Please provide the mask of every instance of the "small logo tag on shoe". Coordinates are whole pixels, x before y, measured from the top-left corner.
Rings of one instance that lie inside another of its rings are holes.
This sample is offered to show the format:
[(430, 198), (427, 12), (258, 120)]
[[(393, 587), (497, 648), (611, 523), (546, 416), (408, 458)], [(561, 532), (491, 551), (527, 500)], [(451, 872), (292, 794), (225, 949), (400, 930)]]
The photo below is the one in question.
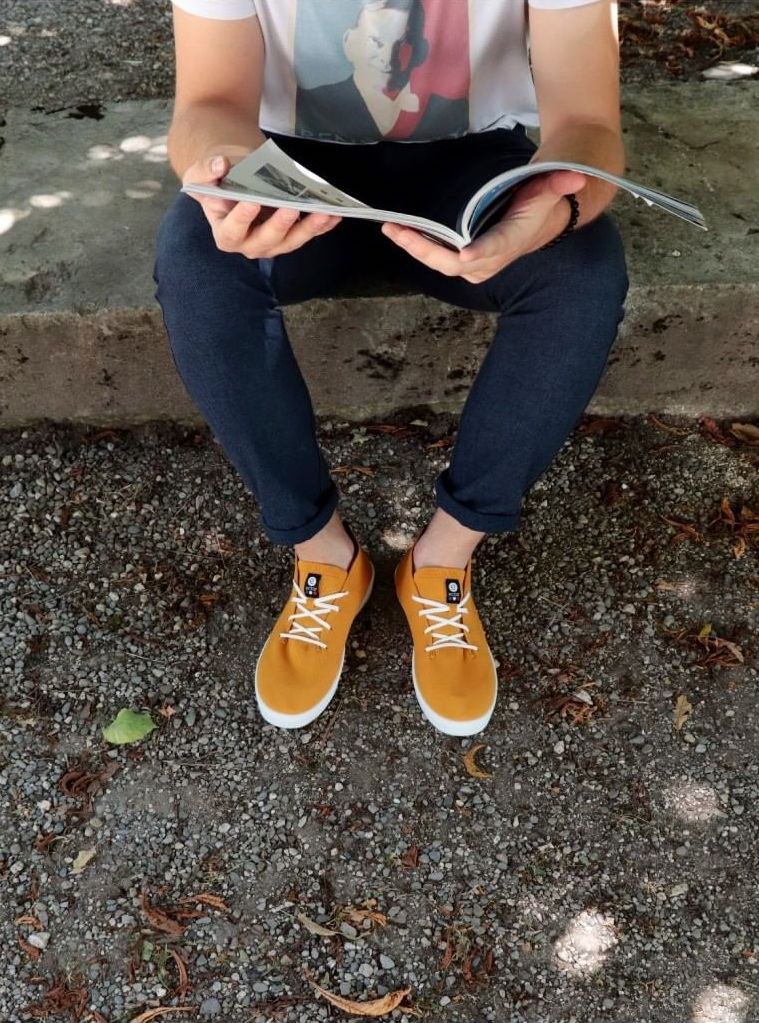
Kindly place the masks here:
[(306, 578), (304, 588), (304, 592), (307, 597), (314, 598), (319, 598), (319, 586), (321, 575), (314, 573), (309, 573)]
[(461, 590), (459, 581), (455, 579), (446, 579), (446, 603), (459, 603), (461, 599)]

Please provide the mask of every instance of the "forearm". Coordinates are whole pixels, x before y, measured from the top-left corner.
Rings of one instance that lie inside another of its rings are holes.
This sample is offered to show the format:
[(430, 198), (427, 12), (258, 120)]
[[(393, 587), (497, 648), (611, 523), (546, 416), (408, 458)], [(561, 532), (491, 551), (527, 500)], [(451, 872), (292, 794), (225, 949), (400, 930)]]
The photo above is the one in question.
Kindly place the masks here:
[[(616, 174), (624, 174), (625, 157), (622, 139), (618, 133), (601, 125), (587, 124), (572, 124), (557, 130), (549, 137), (541, 142), (530, 162), (541, 161), (567, 161), (584, 164)], [(579, 227), (597, 218), (611, 202), (617, 190), (615, 186), (588, 175), (585, 186), (578, 195), (580, 210)], [(568, 211), (562, 211), (564, 221), (568, 219)]]
[(188, 167), (215, 154), (240, 158), (263, 143), (265, 137), (248, 111), (220, 102), (192, 103), (173, 117), (168, 136), (168, 153), (170, 165), (181, 181)]

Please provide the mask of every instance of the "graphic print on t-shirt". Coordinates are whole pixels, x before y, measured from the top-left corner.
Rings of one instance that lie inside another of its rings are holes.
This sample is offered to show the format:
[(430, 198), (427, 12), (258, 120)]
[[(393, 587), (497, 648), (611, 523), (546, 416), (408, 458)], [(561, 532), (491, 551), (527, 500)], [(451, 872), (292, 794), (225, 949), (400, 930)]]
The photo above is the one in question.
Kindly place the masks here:
[(332, 0), (297, 0), (295, 17), (294, 68), (297, 81), (295, 131), (299, 136), (334, 141), (375, 141), (383, 138), (397, 140), (462, 135), (469, 130), (469, 12), (466, 0)]

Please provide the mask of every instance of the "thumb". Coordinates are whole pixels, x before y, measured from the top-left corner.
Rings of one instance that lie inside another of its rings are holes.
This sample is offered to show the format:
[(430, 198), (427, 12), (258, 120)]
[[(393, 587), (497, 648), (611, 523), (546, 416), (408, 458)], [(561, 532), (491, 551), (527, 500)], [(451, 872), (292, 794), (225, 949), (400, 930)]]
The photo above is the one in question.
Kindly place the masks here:
[(214, 155), (210, 157), (199, 160), (186, 169), (182, 179), (184, 184), (192, 183), (199, 184), (209, 184), (217, 182), (226, 174), (230, 166), (228, 159), (220, 155)]
[(586, 176), (580, 172), (565, 170), (560, 171), (555, 171), (549, 175), (549, 179), (547, 183), (550, 191), (558, 196), (562, 196), (580, 191), (585, 187), (587, 180)]
[(229, 164), (226, 157), (219, 155), (213, 155), (208, 161), (208, 169), (212, 179), (218, 179), (224, 176), (229, 168)]

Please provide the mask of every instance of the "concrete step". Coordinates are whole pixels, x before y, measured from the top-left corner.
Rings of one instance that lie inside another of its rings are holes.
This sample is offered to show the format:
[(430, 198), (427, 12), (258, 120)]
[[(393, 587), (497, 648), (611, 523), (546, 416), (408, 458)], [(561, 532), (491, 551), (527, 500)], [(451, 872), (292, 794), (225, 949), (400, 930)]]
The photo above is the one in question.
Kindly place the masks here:
[[(178, 186), (166, 161), (165, 140), (171, 105), (163, 101), (114, 104), (98, 119), (83, 118), (78, 111), (38, 112), (11, 109), (6, 120), (0, 199), (0, 426), (19, 426), (41, 420), (126, 424), (154, 420), (201, 421), (175, 373), (152, 289), (153, 240), (158, 222)], [(622, 101), (630, 175), (699, 204), (711, 227), (706, 234), (624, 195), (613, 207), (626, 241), (632, 282), (627, 315), (607, 371), (592, 406), (599, 413), (631, 414), (653, 410), (682, 414), (759, 414), (759, 283), (759, 205), (755, 177), (759, 147), (759, 84), (708, 82), (627, 88)], [(379, 293), (314, 301), (287, 310), (288, 328), (319, 412), (357, 419), (420, 403), (452, 411), (460, 407), (492, 333), (491, 317), (462, 311), (422, 296)]]

